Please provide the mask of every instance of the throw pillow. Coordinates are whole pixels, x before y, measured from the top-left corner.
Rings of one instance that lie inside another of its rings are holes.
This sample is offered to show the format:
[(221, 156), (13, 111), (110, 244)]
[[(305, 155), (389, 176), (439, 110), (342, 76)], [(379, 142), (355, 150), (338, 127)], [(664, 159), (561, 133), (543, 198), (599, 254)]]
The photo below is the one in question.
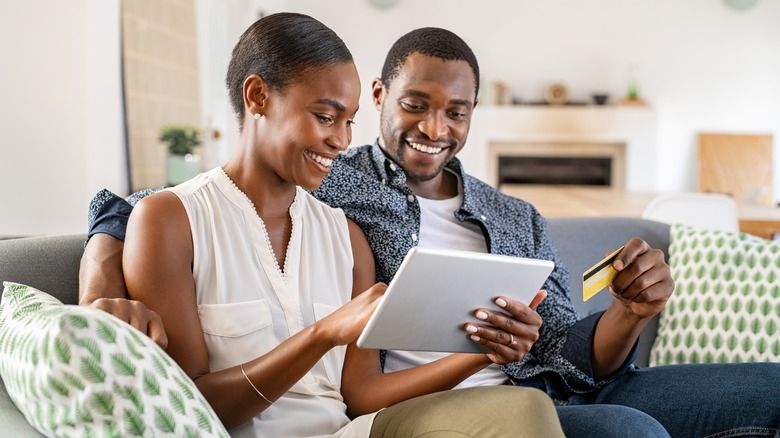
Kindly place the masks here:
[(32, 425), (47, 436), (88, 437), (96, 436), (123, 437), (131, 436), (224, 437), (229, 435), (210, 406), (191, 380), (171, 358), (150, 339), (129, 325), (101, 310), (71, 305), (64, 305), (52, 296), (28, 286), (5, 281), (0, 313), (0, 373), (10, 397)]
[(660, 315), (658, 334), (651, 351), (650, 366), (687, 363), (780, 361), (780, 242), (765, 240), (748, 234), (706, 230), (675, 224), (670, 230), (669, 264), (677, 288)]

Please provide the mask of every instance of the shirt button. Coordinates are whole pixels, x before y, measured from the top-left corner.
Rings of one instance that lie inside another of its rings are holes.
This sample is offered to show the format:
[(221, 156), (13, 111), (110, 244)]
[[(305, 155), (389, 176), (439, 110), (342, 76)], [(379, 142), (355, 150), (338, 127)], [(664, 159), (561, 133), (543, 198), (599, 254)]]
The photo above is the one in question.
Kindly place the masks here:
[(396, 169), (396, 165), (393, 163), (392, 162), (389, 166), (389, 167), (391, 171), (395, 171)]
[(481, 215), (480, 218), (483, 222), (484, 221), (486, 220), (486, 216), (485, 215)]
[(417, 241), (417, 235), (416, 233), (412, 233), (412, 236), (411, 234), (412, 241)]
[(386, 179), (383, 178), (381, 182), (382, 185), (386, 185)]
[(414, 202), (415, 199), (413, 195), (408, 195), (407, 198), (408, 202), (410, 203)]

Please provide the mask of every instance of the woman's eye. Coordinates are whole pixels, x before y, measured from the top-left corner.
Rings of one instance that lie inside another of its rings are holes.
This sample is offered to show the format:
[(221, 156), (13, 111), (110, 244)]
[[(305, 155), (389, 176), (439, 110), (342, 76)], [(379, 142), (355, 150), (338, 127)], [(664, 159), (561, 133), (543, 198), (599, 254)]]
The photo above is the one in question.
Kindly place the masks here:
[(333, 120), (330, 116), (320, 115), (316, 115), (316, 116), (320, 122), (320, 123), (328, 125), (332, 125), (333, 124)]
[(355, 121), (353, 120), (348, 120), (347, 123), (348, 126), (353, 126), (355, 125)]

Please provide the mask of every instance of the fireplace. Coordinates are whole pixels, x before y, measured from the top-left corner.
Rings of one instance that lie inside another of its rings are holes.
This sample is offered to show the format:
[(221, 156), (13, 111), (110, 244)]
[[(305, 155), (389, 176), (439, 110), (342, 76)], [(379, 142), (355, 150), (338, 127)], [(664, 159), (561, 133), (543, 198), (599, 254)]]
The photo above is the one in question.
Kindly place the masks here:
[(498, 187), (507, 184), (598, 186), (617, 188), (625, 188), (625, 143), (568, 143), (546, 142), (523, 143), (517, 142), (493, 142), (489, 144), (490, 182)]
[[(638, 107), (617, 105), (558, 107), (519, 105), (481, 106), (474, 113), (467, 146), (457, 155), (469, 173), (496, 187), (503, 183), (498, 180), (513, 177), (504, 176), (505, 170), (523, 174), (521, 180), (532, 173), (562, 173), (570, 176), (548, 182), (555, 185), (594, 187), (595, 179), (581, 175), (574, 177), (572, 173), (590, 174), (597, 171), (602, 174), (597, 184), (607, 183), (615, 189), (639, 192), (659, 191), (656, 171), (658, 160), (656, 139), (658, 123), (655, 111), (649, 106)], [(530, 182), (520, 181), (524, 185), (548, 185), (545, 181)], [(505, 168), (499, 178), (499, 168)]]

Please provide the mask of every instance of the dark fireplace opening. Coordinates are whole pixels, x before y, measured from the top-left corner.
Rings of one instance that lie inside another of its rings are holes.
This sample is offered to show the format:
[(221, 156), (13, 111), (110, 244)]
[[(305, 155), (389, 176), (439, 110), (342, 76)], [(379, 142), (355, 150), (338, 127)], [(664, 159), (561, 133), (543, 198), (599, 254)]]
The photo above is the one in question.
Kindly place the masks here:
[(498, 167), (498, 184), (529, 184), (612, 186), (612, 157), (572, 157), (562, 156), (548, 157), (526, 156), (500, 156)]

